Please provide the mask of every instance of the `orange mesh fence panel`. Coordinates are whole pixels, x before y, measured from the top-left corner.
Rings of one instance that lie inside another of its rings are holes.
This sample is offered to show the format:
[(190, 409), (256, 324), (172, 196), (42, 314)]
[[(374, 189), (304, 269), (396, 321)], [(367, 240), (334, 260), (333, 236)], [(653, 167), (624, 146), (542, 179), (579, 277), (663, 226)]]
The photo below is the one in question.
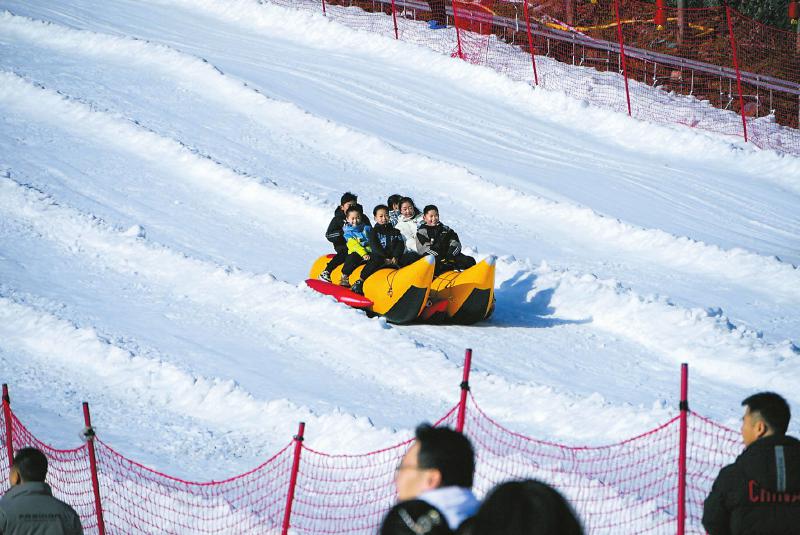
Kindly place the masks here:
[(529, 1), (527, 20), (524, 1), (487, 0), (444, 2), (448, 27), (432, 31), (425, 23), (433, 17), (430, 9), (441, 10), (441, 1), (392, 0), (271, 0), (278, 5), (319, 12), (350, 27), (394, 37), (426, 46), (440, 53), (490, 67), (517, 80), (535, 80), (540, 85), (611, 110), (628, 113), (618, 27), (622, 31), (632, 115), (645, 120), (667, 124), (676, 123), (742, 138), (744, 133), (732, 42), (737, 43), (744, 112), (747, 117), (749, 138), (759, 146), (800, 155), (800, 83), (798, 79), (800, 47), (797, 34), (761, 25), (731, 10), (732, 41), (725, 7), (680, 10), (638, 0), (619, 1), (619, 26), (614, 0), (599, 0), (593, 3), (555, 0)]
[[(484, 414), (471, 395), (464, 430), (473, 442), (477, 457), (475, 492), (481, 496), (497, 483), (511, 479), (538, 478), (560, 489), (579, 513), (589, 534), (629, 533), (674, 534), (676, 525), (679, 440), (679, 416), (642, 435), (615, 444), (596, 447), (576, 447), (538, 440), (511, 431)], [(226, 480), (200, 483), (186, 481), (151, 470), (117, 453), (98, 438), (96, 442), (100, 489), (107, 533), (161, 532), (176, 533), (279, 533), (283, 521), (294, 450), (292, 442), (256, 469)], [(384, 449), (361, 455), (331, 455), (303, 446), (290, 523), (293, 534), (374, 534), (383, 516), (395, 500), (394, 471), (410, 444), (411, 439)], [(687, 481), (687, 533), (704, 533), (700, 524), (703, 502), (720, 467), (733, 461), (742, 448), (738, 433), (692, 412), (688, 414)], [(46, 453), (51, 464), (47, 479), (56, 495), (76, 508), (88, 533), (97, 531), (87, 446), (71, 450), (56, 450), (38, 440), (12, 415), (13, 447), (36, 446)], [(434, 425), (454, 426), (458, 410), (456, 406)]]
[(154, 471), (122, 456), (101, 441), (97, 439), (97, 459), (105, 523), (108, 533), (151, 532), (208, 534), (277, 532), (281, 528), (292, 462), (291, 443), (263, 464), (251, 471), (224, 481), (205, 483), (189, 482)]
[[(731, 10), (731, 25), (736, 46), (739, 68), (742, 74), (742, 96), (749, 137), (759, 146), (787, 148), (793, 152), (800, 152), (800, 133), (797, 129), (800, 115), (800, 50), (798, 46), (798, 34), (766, 26)], [(777, 123), (791, 127), (776, 130), (772, 124)]]
[(42, 451), (48, 459), (48, 469), (46, 481), (51, 487), (54, 496), (71, 505), (79, 515), (84, 531), (91, 533), (97, 530), (97, 523), (87, 447), (85, 445), (75, 449), (63, 450), (54, 448), (42, 442), (32, 435), (12, 412), (12, 439), (13, 449), (15, 453), (20, 449), (26, 447), (35, 447)]
[(498, 482), (510, 479), (533, 478), (547, 482), (558, 488), (573, 505), (580, 516), (588, 533), (597, 534), (641, 533), (675, 533), (677, 495), (678, 417), (674, 418), (657, 429), (635, 438), (614, 445), (599, 447), (572, 447), (536, 440), (513, 432), (503, 427), (473, 406), (464, 430), (472, 440), (477, 452), (476, 490), (483, 494)]
[(8, 438), (5, 412), (1, 406), (0, 409), (0, 440), (1, 438), (0, 447), (2, 451), (0, 454), (0, 492), (3, 492), (9, 488), (9, 456), (7, 450)]
[(664, 25), (660, 31), (655, 23), (656, 6), (645, 2), (630, 0), (620, 5), (620, 20), (626, 49), (633, 115), (646, 120), (663, 123), (679, 123), (741, 138), (744, 134), (739, 112), (737, 86), (725, 8), (687, 9), (664, 8)]
[[(394, 482), (395, 470), (413, 440), (413, 438), (387, 448), (362, 455), (331, 455), (304, 447), (301, 459), (291, 523), (292, 529), (302, 534), (374, 534), (386, 512), (396, 500)], [(434, 425), (454, 427), (458, 407), (454, 407)]]
[(733, 462), (743, 449), (740, 434), (735, 431), (690, 411), (688, 423), (687, 474), (687, 526), (691, 526), (699, 533), (704, 533), (701, 524), (703, 502), (707, 496), (721, 467)]

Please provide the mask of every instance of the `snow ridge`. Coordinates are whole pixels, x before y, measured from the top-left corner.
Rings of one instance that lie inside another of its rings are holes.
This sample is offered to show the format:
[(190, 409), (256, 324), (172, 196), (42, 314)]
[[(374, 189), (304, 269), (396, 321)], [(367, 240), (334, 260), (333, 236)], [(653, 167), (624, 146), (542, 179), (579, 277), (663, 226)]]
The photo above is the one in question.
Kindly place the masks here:
[[(780, 302), (800, 302), (800, 269), (782, 261), (737, 248), (728, 250), (686, 237), (676, 236), (660, 230), (641, 228), (576, 205), (552, 201), (495, 184), (463, 167), (398, 149), (380, 139), (315, 116), (290, 103), (275, 101), (243, 83), (232, 79), (206, 61), (145, 41), (74, 30), (15, 16), (6, 12), (0, 16), (0, 29), (37, 42), (83, 54), (100, 55), (164, 70), (220, 104), (252, 117), (271, 129), (279, 123), (294, 136), (324, 153), (347, 157), (380, 175), (388, 168), (396, 170), (395, 175), (408, 184), (436, 183), (443, 187), (456, 181), (468, 186), (461, 198), (467, 206), (480, 205), (506, 212), (511, 219), (516, 213), (524, 216), (518, 223), (529, 222), (533, 216), (537, 226), (569, 230), (573, 238), (603, 243), (617, 251), (647, 255), (650, 261), (673, 269), (722, 279), (744, 286), (757, 279), (762, 283), (754, 287)], [(217, 164), (211, 181), (208, 166), (194, 174), (204, 174), (204, 185), (216, 185), (214, 191), (250, 205), (257, 214), (277, 196), (289, 200), (286, 207), (296, 214), (310, 215), (323, 226), (327, 213), (319, 201), (304, 195), (299, 199), (283, 191), (256, 187), (250, 177), (232, 176), (236, 173)], [(88, 111), (79, 103), (63, 97), (61, 102), (54, 102), (50, 90), (43, 89), (45, 94), (35, 97), (65, 108), (59, 116), (81, 119), (89, 131), (106, 132), (104, 139), (113, 139), (124, 131), (122, 147), (138, 148), (147, 133), (126, 128), (118, 121), (97, 111)], [(156, 152), (154, 146), (171, 143), (153, 132), (145, 154), (167, 156), (163, 150)], [(170, 151), (170, 160), (179, 162), (186, 157), (184, 145)], [(34, 101), (30, 92), (24, 99)]]
[(248, 210), (253, 217), (265, 218), (263, 206), (274, 206), (281, 215), (302, 217), (324, 228), (329, 218), (330, 209), (323, 207), (322, 203), (311, 198), (288, 193), (269, 182), (234, 171), (171, 138), (167, 138), (145, 128), (136, 121), (98, 110), (87, 104), (80, 102), (60, 93), (28, 81), (13, 73), (2, 71), (0, 75), (0, 102), (38, 120), (95, 141), (104, 146), (109, 146), (128, 153), (135, 157), (175, 168), (175, 175), (191, 180), (193, 184), (221, 197), (227, 198)]
[(94, 328), (80, 328), (68, 321), (8, 297), (0, 296), (0, 333), (6, 350), (18, 352), (38, 361), (37, 373), (56, 367), (68, 375), (80, 374), (100, 381), (103, 386), (93, 394), (94, 401), (110, 396), (123, 397), (126, 404), (162, 407), (177, 415), (190, 417), (222, 429), (240, 431), (260, 438), (267, 445), (278, 449), (292, 434), (291, 421), (306, 421), (315, 428), (313, 439), (323, 447), (350, 448), (364, 440), (377, 446), (404, 439), (389, 431), (375, 429), (366, 418), (340, 413), (318, 414), (285, 400), (259, 401), (233, 381), (193, 375), (170, 363), (135, 354), (116, 346), (99, 335)]
[[(42, 238), (55, 242), (68, 253), (86, 258), (88, 263), (134, 277), (144, 285), (153, 286), (166, 294), (165, 299), (176, 301), (186, 300), (234, 317), (268, 336), (288, 354), (302, 355), (347, 374), (381, 384), (401, 395), (412, 395), (434, 400), (444, 407), (454, 401), (453, 386), (459, 384), (461, 371), (444, 353), (405, 333), (403, 329), (391, 328), (383, 318), (359, 322), (363, 314), (305, 288), (304, 284), (294, 286), (277, 280), (269, 274), (257, 275), (197, 260), (153, 244), (122, 229), (113, 229), (97, 218), (80, 214), (30, 187), (21, 185), (10, 179), (0, 179), (0, 213), (21, 222)], [(599, 398), (582, 399), (537, 385), (513, 383), (478, 370), (475, 376), (485, 410), (512, 407), (512, 411), (526, 419), (526, 399), (548, 400), (551, 414), (564, 413), (564, 417), (551, 432), (563, 436), (598, 439), (595, 432), (585, 434), (579, 421), (600, 412), (621, 423), (607, 437), (638, 433), (667, 419), (669, 410), (645, 410), (640, 407), (616, 407)], [(372, 357), (384, 353), (386, 346), (405, 358), (380, 360)], [(359, 352), (341, 344), (341, 339), (360, 339)], [(309, 322), (309, 318), (325, 318), (324, 321)], [(530, 415), (539, 424), (540, 415)]]

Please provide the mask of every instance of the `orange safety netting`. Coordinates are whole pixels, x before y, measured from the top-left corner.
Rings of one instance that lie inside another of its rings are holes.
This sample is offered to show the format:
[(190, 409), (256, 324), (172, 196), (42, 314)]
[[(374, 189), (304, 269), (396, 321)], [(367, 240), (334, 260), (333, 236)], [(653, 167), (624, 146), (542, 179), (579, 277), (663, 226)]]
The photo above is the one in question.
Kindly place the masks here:
[[(477, 459), (475, 490), (480, 497), (496, 484), (509, 479), (536, 478), (554, 485), (569, 499), (583, 520), (588, 534), (644, 533), (675, 534), (678, 505), (679, 416), (642, 435), (607, 446), (578, 447), (537, 440), (509, 430), (486, 415), (470, 395), (464, 431), (475, 447)], [(226, 480), (204, 483), (185, 481), (153, 470), (123, 456), (96, 438), (97, 468), (104, 524), (106, 533), (276, 533), (282, 530), (294, 458), (292, 442), (257, 468)], [(395, 499), (394, 470), (413, 439), (409, 439), (378, 451), (353, 455), (331, 455), (305, 446), (297, 447), (299, 462), (290, 522), (292, 532), (300, 534), (372, 534)], [(738, 433), (689, 411), (686, 482), (686, 533), (704, 533), (700, 524), (703, 502), (720, 467), (732, 461), (741, 449)], [(12, 440), (14, 451), (31, 444), (45, 452), (51, 462), (47, 478), (56, 496), (72, 505), (79, 513), (87, 534), (99, 531), (86, 445), (72, 450), (57, 450), (39, 441), (12, 414)], [(452, 408), (436, 425), (455, 426), (457, 407)], [(0, 438), (6, 442), (5, 419), (0, 412)], [(0, 462), (0, 475), (7, 486), (8, 465)]]
[[(420, 44), (439, 52), (492, 68), (517, 80), (523, 80), (641, 119), (663, 124), (680, 124), (746, 139), (760, 146), (800, 156), (800, 34), (765, 26), (725, 6), (682, 10), (639, 0), (580, 2), (557, 0), (531, 1), (483, 0), (446, 2), (448, 28), (431, 30), (427, 25), (434, 0), (348, 0), (274, 0), (269, 3), (305, 10), (322, 11), (329, 17), (351, 27), (379, 33)], [(381, 18), (370, 13), (384, 13)]]

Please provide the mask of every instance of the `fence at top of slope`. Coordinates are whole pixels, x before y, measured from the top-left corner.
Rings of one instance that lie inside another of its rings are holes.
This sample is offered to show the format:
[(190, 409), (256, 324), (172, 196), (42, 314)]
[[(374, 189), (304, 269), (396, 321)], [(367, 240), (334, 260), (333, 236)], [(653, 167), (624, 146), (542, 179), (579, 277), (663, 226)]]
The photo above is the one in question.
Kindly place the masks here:
[[(9, 461), (0, 463), (0, 480), (7, 486), (12, 453), (30, 445), (44, 450), (51, 464), (47, 478), (56, 496), (72, 505), (81, 517), (85, 530), (90, 533), (164, 532), (173, 533), (254, 533), (343, 534), (373, 534), (395, 497), (394, 471), (414, 437), (374, 452), (356, 454), (329, 454), (305, 446), (303, 424), (295, 438), (262, 464), (249, 471), (221, 481), (191, 482), (152, 470), (118, 452), (92, 433), (87, 411), (86, 444), (76, 449), (56, 449), (38, 440), (14, 414), (6, 394), (0, 424), (0, 438), (6, 446)], [(648, 533), (653, 534), (701, 533), (702, 502), (721, 466), (732, 461), (741, 449), (738, 433), (690, 411), (684, 394), (678, 415), (661, 425), (638, 436), (605, 446), (573, 446), (538, 440), (510, 430), (486, 415), (468, 390), (469, 369), (466, 365), (461, 401), (435, 423), (463, 430), (475, 447), (477, 462), (474, 491), (481, 497), (497, 483), (511, 479), (536, 478), (552, 484), (564, 494), (575, 507), (590, 534)], [(687, 390), (686, 366), (682, 375), (682, 394)]]
[(548, 0), (541, 2), (493, 0), (470, 2), (431, 0), (431, 5), (445, 11), (449, 28), (433, 30), (423, 23), (432, 17), (430, 5), (424, 0), (268, 0), (276, 5), (319, 12), (348, 26), (424, 45), (441, 53), (492, 68), (507, 75), (553, 91), (561, 91), (573, 97), (647, 121), (665, 124), (680, 124), (745, 139), (762, 148), (800, 156), (800, 33), (765, 26), (725, 6), (681, 10), (641, 0), (600, 0), (583, 2)]

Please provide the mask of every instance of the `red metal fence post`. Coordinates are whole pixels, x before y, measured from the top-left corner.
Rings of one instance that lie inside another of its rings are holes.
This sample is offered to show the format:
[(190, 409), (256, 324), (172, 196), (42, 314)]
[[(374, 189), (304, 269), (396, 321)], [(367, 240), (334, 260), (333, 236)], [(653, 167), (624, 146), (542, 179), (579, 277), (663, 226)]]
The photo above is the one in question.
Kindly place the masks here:
[(84, 419), (86, 428), (84, 434), (87, 441), (87, 446), (89, 455), (92, 483), (95, 501), (95, 508), (99, 535), (105, 535), (105, 529), (101, 501), (95, 449), (94, 444), (95, 433), (92, 427), (88, 403), (83, 401), (83, 407)]
[(462, 382), (460, 386), (461, 390), (461, 394), (456, 425), (456, 431), (463, 433), (466, 411), (467, 395), (469, 391), (469, 378), (471, 367), (472, 349), (466, 349), (465, 354)]
[(534, 54), (534, 48), (531, 27), (530, 28), (529, 8), (528, 6), (529, 0), (525, 0), (523, 6), (524, 4), (524, 14), (526, 21), (527, 34), (529, 41), (529, 48), (532, 64), (534, 76), (535, 85), (538, 85), (538, 77)]
[(305, 423), (300, 421), (297, 435), (293, 437), (295, 443), (293, 463), (291, 473), (289, 486), (286, 503), (282, 528), (282, 535), (287, 535), (290, 524), (291, 512), (295, 491), (300, 461), (302, 443), (304, 439), (304, 433)]
[(628, 113), (631, 117), (631, 108), (628, 78), (627, 73), (626, 58), (624, 46), (624, 41), (619, 9), (619, 0), (614, 0), (614, 4), (617, 27), (617, 31), (620, 48), (620, 53), (625, 87)]
[(686, 485), (687, 457), (688, 413), (689, 409), (688, 404), (688, 364), (684, 362), (681, 366), (681, 391), (679, 409), (680, 407), (680, 422), (678, 484), (678, 494), (677, 535), (684, 535), (685, 531), (686, 507)]
[(322, 0), (322, 3), (323, 15), (326, 16), (326, 0)]
[(396, 13), (396, 9), (395, 0), (391, 0), (392, 14), (394, 27), (394, 31), (396, 40), (399, 39), (398, 34), (398, 30)]
[(462, 50), (460, 35), (459, 22), (457, 10), (456, 5), (456, 0), (452, 0), (451, 4), (452, 4), (453, 13), (454, 21), (454, 25), (456, 30), (457, 42), (457, 53), (459, 58), (463, 60), (464, 56)]
[(732, 47), (733, 61), (736, 73), (737, 81), (737, 89), (739, 96), (740, 111), (743, 125), (743, 135), (746, 143), (748, 139), (747, 128), (741, 83), (741, 75), (739, 67), (736, 42), (733, 31), (732, 23), (729, 6), (725, 6), (726, 14), (731, 46)]
[(8, 458), (9, 468), (13, 465), (13, 455), (14, 457), (11, 415), (10, 400), (7, 383), (2, 385), (2, 401), (5, 424), (6, 446)]

